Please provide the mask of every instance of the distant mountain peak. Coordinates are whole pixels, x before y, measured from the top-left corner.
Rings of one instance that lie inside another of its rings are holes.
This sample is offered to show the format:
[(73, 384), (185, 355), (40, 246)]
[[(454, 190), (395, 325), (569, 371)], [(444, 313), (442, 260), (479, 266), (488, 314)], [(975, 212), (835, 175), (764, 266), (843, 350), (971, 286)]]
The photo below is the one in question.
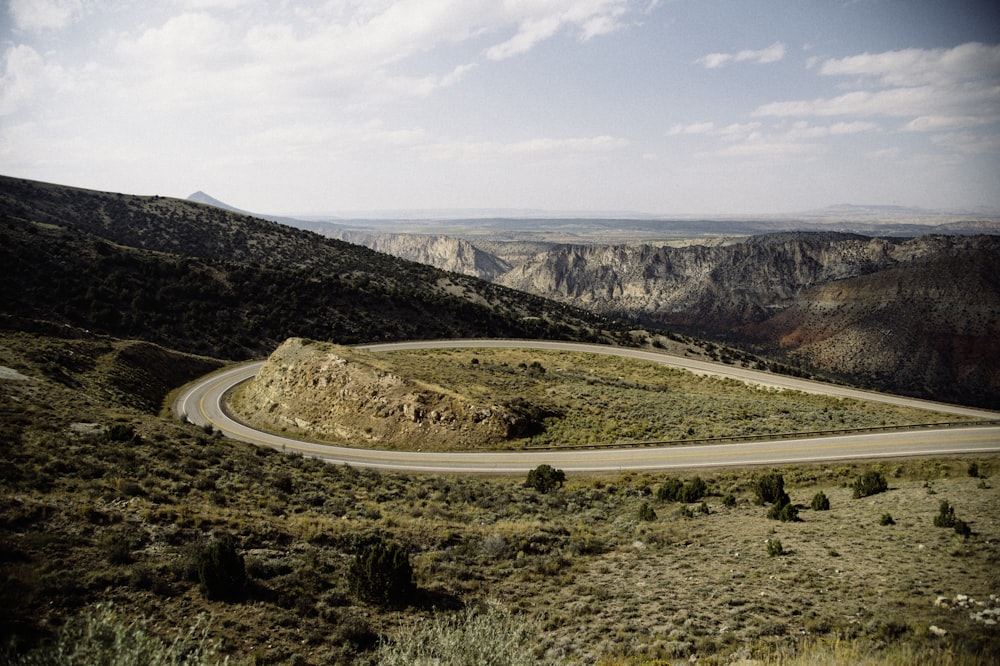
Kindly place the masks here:
[(227, 210), (242, 213), (246, 212), (221, 201), (200, 190), (187, 197), (187, 200), (198, 203), (209, 205)]

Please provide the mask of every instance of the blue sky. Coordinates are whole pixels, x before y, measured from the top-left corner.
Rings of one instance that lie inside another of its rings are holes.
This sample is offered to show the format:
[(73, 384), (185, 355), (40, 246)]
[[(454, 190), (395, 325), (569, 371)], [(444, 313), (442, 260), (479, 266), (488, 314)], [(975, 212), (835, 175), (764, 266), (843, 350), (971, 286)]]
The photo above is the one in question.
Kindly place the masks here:
[(951, 0), (335, 0), (308, 2), (240, 0), (8, 0), (0, 17), (0, 173), (103, 190), (184, 197), (198, 189), (245, 209), (273, 213), (474, 208), (738, 215), (800, 211), (841, 203), (901, 205), (940, 209), (1000, 207), (1000, 2)]

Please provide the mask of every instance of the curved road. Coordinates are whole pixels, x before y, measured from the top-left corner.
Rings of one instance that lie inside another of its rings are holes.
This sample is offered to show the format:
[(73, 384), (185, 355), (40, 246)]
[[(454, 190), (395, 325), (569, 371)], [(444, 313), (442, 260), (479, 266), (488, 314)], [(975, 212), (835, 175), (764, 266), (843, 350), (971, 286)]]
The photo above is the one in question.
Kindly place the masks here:
[[(229, 418), (223, 406), (225, 394), (236, 385), (253, 377), (263, 362), (256, 361), (213, 373), (186, 387), (174, 402), (174, 413), (200, 426), (210, 425), (230, 437), (256, 444), (349, 465), (404, 471), (520, 474), (545, 463), (569, 472), (591, 472), (796, 463), (891, 457), (1000, 452), (1000, 426), (990, 425), (722, 444), (575, 450), (570, 451), (408, 452), (348, 448), (293, 439), (257, 430)], [(701, 373), (737, 378), (751, 383), (947, 412), (971, 418), (1000, 419), (1000, 413), (859, 390), (648, 351), (588, 344), (513, 340), (448, 340), (358, 346), (369, 351), (384, 351), (464, 347), (524, 348), (598, 353), (636, 358)]]

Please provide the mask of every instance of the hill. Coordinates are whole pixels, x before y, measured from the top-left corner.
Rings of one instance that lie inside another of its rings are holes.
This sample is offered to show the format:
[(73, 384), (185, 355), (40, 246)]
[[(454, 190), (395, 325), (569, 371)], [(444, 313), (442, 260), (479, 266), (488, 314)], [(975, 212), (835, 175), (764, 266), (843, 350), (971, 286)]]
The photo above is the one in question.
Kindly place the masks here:
[(605, 317), (470, 278), (417, 264), (287, 226), (184, 200), (105, 193), (0, 177), (0, 264), (3, 278), (0, 290), (5, 315), (23, 320), (38, 320), (68, 325), (123, 338), (143, 339), (182, 351), (233, 359), (266, 355), (288, 337), (301, 336), (345, 343), (439, 337), (547, 337), (559, 339), (599, 339), (616, 326)]

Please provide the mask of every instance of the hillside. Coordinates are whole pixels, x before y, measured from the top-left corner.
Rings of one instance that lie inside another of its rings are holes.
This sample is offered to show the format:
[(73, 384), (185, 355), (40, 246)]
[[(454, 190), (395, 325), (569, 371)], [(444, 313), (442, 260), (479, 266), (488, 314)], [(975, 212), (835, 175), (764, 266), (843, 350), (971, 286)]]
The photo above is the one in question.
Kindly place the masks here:
[(541, 253), (498, 279), (500, 283), (614, 316), (631, 317), (652, 326), (677, 328), (700, 336), (753, 344), (761, 353), (784, 356), (869, 386), (900, 393), (994, 407), (1000, 404), (1000, 277), (1000, 236), (924, 236), (912, 239), (873, 238), (847, 234), (798, 232), (755, 236), (738, 243), (712, 246), (662, 247), (649, 245), (609, 246), (559, 246)]
[(234, 359), (265, 355), (287, 338), (298, 335), (342, 343), (441, 337), (537, 337), (598, 339), (615, 326), (604, 317), (460, 275), (445, 272), (289, 227), (186, 201), (111, 194), (0, 177), (0, 265), (3, 314), (22, 320), (37, 320), (69, 325), (119, 337), (148, 340), (177, 350)]

